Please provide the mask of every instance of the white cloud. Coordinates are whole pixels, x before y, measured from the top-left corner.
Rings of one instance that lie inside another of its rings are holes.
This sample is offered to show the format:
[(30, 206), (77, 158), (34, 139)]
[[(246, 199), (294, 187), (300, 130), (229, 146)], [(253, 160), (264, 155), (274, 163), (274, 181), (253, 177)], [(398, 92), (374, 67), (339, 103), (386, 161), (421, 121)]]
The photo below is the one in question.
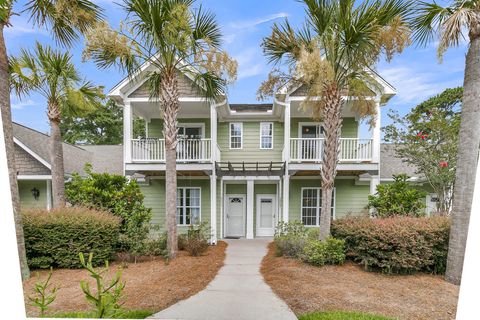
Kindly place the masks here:
[(14, 101), (12, 100), (11, 104), (11, 108), (17, 110), (22, 109), (26, 107), (35, 106), (39, 104), (30, 99), (29, 99), (25, 101)]
[(17, 36), (25, 34), (35, 34), (46, 35), (48, 34), (44, 29), (40, 28), (34, 28), (33, 24), (17, 16), (13, 16), (10, 20), (11, 26), (5, 28), (4, 32), (6, 36)]
[(431, 70), (427, 71), (421, 70), (412, 65), (407, 66), (386, 67), (380, 70), (379, 74), (380, 74), (397, 89), (395, 104), (407, 104), (411, 106), (420, 102), (434, 95), (439, 93), (445, 89), (451, 87), (455, 87), (461, 84), (461, 78), (452, 76), (455, 73), (461, 71), (457, 68), (448, 68), (448, 73), (442, 73), (437, 70)]
[(265, 65), (263, 61), (261, 49), (258, 47), (252, 47), (244, 49), (240, 54), (234, 56), (238, 63), (238, 72), (237, 79), (242, 79), (258, 75), (263, 74), (265, 70)]
[(240, 20), (230, 23), (230, 27), (231, 27), (235, 29), (240, 29), (253, 28), (261, 24), (269, 22), (280, 18), (284, 18), (288, 17), (288, 14), (284, 12), (279, 12), (281, 13), (277, 13), (266, 16), (248, 20)]

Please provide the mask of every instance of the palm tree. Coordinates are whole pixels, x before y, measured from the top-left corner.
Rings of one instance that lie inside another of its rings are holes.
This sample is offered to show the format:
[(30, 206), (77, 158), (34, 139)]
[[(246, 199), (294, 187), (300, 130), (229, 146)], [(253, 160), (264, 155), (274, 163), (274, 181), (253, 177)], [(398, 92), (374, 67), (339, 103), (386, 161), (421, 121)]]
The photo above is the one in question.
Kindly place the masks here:
[(480, 0), (463, 1), (457, 0), (452, 2), (450, 6), (442, 7), (436, 3), (420, 2), (417, 8), (417, 14), (413, 21), (414, 33), (414, 39), (421, 45), (425, 45), (434, 39), (439, 37), (438, 52), (439, 59), (449, 47), (457, 47), (468, 33), (469, 45), (465, 63), (464, 87), (461, 116), (456, 174), (454, 189), (452, 211), (452, 224), (450, 235), (446, 274), (446, 280), (459, 285), (461, 279), (468, 228), (472, 204), (480, 142), (480, 109), (479, 105), (480, 87)]
[(22, 48), (20, 56), (10, 58), (10, 82), (14, 92), (20, 97), (36, 92), (43, 96), (47, 101), (48, 110), (47, 114), (50, 122), (51, 130), (50, 138), (51, 142), (50, 154), (51, 162), (53, 207), (65, 206), (65, 178), (62, 141), (60, 125), (62, 113), (74, 114), (78, 115), (96, 109), (104, 98), (103, 87), (95, 87), (89, 82), (83, 80), (72, 61), (70, 54), (56, 51), (49, 47), (45, 47), (37, 42), (33, 53)]
[(323, 120), (324, 140), (321, 171), (322, 189), (322, 205), (320, 221), (320, 240), (324, 240), (330, 235), (331, 209), (332, 196), (339, 154), (340, 135), (342, 124), (343, 95), (357, 97), (352, 101), (353, 107), (363, 117), (369, 117), (371, 125), (374, 121), (375, 113), (375, 87), (370, 70), (384, 53), (388, 61), (395, 53), (400, 52), (410, 43), (410, 31), (407, 25), (409, 2), (400, 0), (380, 0), (364, 1), (357, 5), (354, 0), (302, 0), (306, 7), (306, 21), (303, 28), (294, 31), (287, 19), (282, 24), (274, 24), (271, 35), (263, 40), (262, 46), (269, 61), (277, 66), (283, 62), (287, 63), (288, 71), (273, 70), (267, 81), (263, 83), (259, 90), (260, 97), (274, 94), (279, 87), (289, 83), (305, 84), (309, 89), (308, 96), (302, 107), (310, 109), (314, 120)]
[(87, 35), (87, 46), (84, 54), (86, 59), (93, 59), (101, 69), (115, 65), (127, 71), (131, 78), (139, 75), (139, 66), (149, 64), (154, 67), (155, 71), (146, 71), (146, 80), (149, 85), (150, 101), (159, 101), (159, 108), (163, 115), (166, 156), (166, 203), (167, 247), (170, 258), (174, 258), (177, 252), (176, 207), (177, 198), (176, 148), (178, 137), (177, 117), (179, 112), (179, 96), (178, 77), (179, 73), (190, 75), (203, 91), (206, 98), (213, 99), (226, 93), (227, 78), (234, 79), (236, 75), (236, 62), (230, 59), (225, 52), (220, 51), (221, 33), (214, 15), (203, 10), (201, 6), (195, 9), (193, 7), (195, 0), (124, 0), (123, 7), (127, 14), (127, 19), (120, 30), (112, 30), (106, 23), (100, 24)]
[[(52, 0), (48, 1), (30, 0), (20, 14), (24, 14), (32, 20), (37, 27), (47, 27), (58, 42), (65, 45), (70, 45), (79, 38), (80, 34), (85, 31), (94, 22), (101, 16), (99, 7), (87, 0)], [(3, 32), (5, 28), (10, 26), (9, 20), (12, 13), (12, 7), (15, 0), (5, 0), (0, 2), (0, 109), (2, 118), (7, 156), (7, 162), (9, 170), (9, 176), (17, 239), (17, 244), (20, 260), (22, 279), (29, 278), (29, 271), (26, 258), (23, 233), (23, 226), (20, 211), (18, 188), (14, 155), (13, 128), (12, 123), (10, 99), (10, 92), (7, 51)]]

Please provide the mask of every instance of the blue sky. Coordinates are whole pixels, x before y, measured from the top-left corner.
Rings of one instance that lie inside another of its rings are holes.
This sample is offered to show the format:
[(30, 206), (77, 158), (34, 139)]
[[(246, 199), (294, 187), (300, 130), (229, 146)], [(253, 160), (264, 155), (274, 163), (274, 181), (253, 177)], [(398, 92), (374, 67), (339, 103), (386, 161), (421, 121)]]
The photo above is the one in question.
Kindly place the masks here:
[[(293, 26), (300, 26), (304, 20), (304, 7), (295, 0), (245, 0), (239, 1), (201, 0), (202, 5), (216, 14), (224, 35), (224, 48), (239, 62), (238, 81), (229, 88), (229, 103), (257, 103), (255, 95), (260, 84), (266, 77), (271, 68), (262, 54), (260, 44), (263, 37), (269, 35), (272, 23), (288, 17)], [(462, 85), (465, 56), (467, 48), (465, 42), (461, 47), (449, 50), (444, 57), (442, 65), (437, 62), (435, 42), (425, 48), (409, 47), (402, 54), (396, 56), (391, 63), (380, 62), (377, 67), (378, 72), (397, 89), (398, 93), (382, 110), (382, 125), (390, 123), (387, 114), (389, 109), (397, 109), (402, 115), (424, 99), (441, 92), (445, 88)], [(48, 32), (32, 28), (25, 15), (20, 14), (11, 18), (12, 27), (5, 30), (5, 39), (9, 55), (16, 55), (21, 47), (31, 48), (37, 39), (40, 43), (55, 45)], [(36, 94), (20, 100), (12, 95), (12, 111), (14, 121), (18, 122), (44, 132), (49, 131), (45, 100)], [(124, 75), (116, 69), (98, 70), (93, 63), (82, 63), (81, 56), (83, 41), (69, 51), (84, 76), (96, 84), (105, 86), (107, 93)], [(97, 0), (96, 3), (105, 8), (105, 13), (112, 26), (117, 26), (124, 16), (123, 11), (115, 4), (116, 0)], [(25, 1), (16, 2), (15, 8), (18, 13)], [(368, 136), (364, 128), (363, 135)]]

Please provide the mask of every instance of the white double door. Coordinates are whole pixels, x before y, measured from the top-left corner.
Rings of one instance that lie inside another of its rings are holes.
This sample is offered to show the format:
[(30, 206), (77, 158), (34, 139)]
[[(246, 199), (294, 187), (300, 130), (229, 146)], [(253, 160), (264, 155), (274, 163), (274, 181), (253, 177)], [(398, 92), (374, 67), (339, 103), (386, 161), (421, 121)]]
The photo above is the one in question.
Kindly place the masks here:
[[(246, 214), (246, 195), (227, 195), (225, 201), (225, 216), (226, 220), (225, 227), (225, 237), (241, 237), (245, 236)], [(276, 200), (276, 195), (258, 194), (256, 197), (256, 236), (273, 236), (275, 229), (277, 205)]]

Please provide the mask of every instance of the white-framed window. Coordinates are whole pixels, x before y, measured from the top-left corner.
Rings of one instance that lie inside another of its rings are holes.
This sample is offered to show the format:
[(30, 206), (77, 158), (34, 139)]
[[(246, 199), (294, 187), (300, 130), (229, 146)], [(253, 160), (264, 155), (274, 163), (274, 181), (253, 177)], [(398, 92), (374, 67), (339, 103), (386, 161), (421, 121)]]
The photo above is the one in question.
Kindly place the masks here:
[(201, 188), (197, 187), (178, 187), (177, 190), (177, 225), (181, 225), (183, 226), (195, 224), (199, 224), (201, 216)]
[(242, 149), (243, 145), (243, 123), (238, 122), (236, 123), (230, 123), (229, 127), (230, 139), (230, 149)]
[(273, 122), (260, 122), (260, 149), (273, 149)]
[[(305, 187), (301, 189), (301, 219), (302, 223), (306, 226), (320, 226), (320, 217), (322, 205), (322, 195), (321, 188), (309, 187)], [(335, 187), (332, 195), (332, 205), (331, 216), (333, 220), (335, 217)]]

